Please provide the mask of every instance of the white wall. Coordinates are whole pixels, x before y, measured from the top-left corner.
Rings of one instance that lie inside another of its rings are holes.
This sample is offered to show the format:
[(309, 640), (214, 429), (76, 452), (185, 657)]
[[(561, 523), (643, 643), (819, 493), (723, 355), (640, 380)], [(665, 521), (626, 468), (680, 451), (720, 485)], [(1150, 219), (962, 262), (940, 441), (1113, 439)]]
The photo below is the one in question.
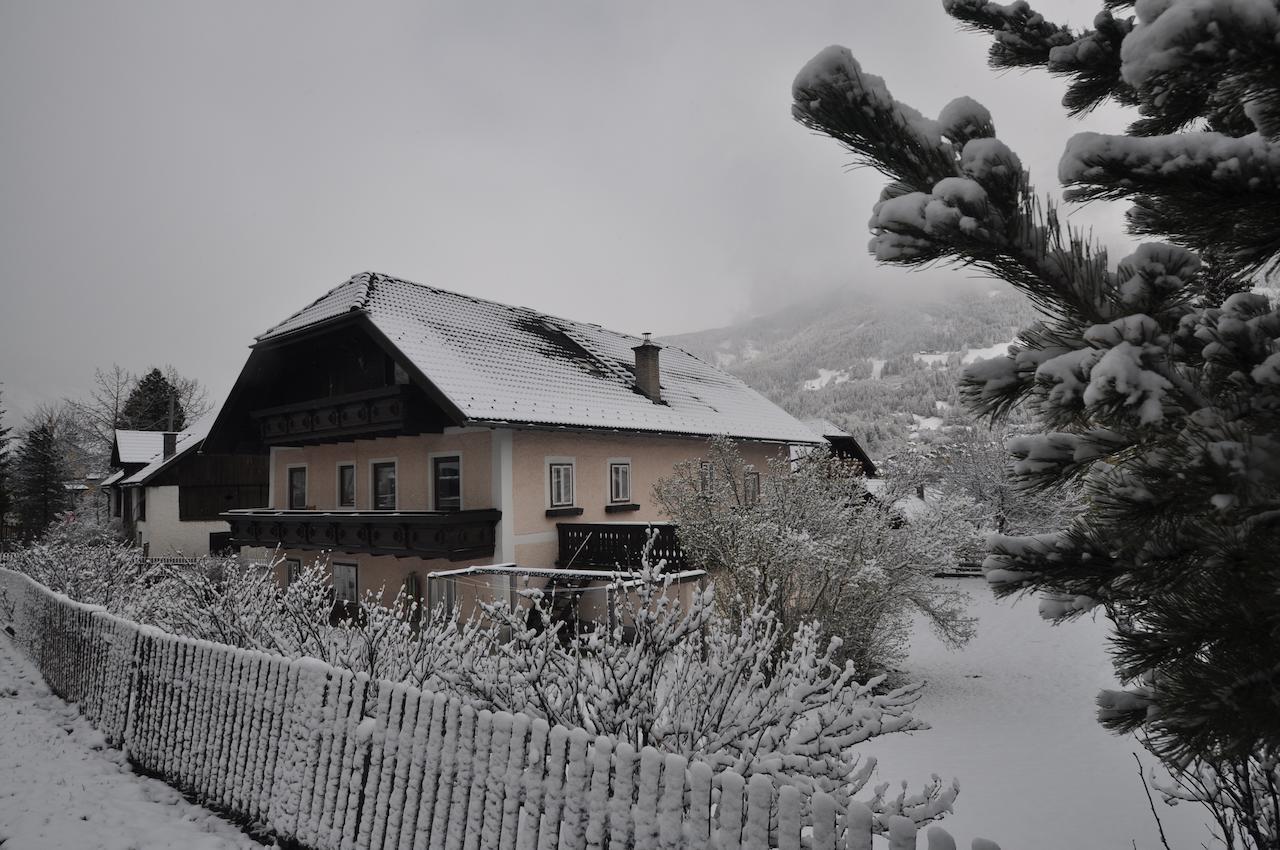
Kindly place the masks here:
[(146, 520), (137, 522), (140, 545), (147, 545), (150, 557), (179, 554), (186, 556), (208, 555), (208, 551), (209, 533), (230, 531), (229, 523), (221, 521), (193, 521), (183, 522), (179, 520), (179, 488), (175, 486), (146, 487)]

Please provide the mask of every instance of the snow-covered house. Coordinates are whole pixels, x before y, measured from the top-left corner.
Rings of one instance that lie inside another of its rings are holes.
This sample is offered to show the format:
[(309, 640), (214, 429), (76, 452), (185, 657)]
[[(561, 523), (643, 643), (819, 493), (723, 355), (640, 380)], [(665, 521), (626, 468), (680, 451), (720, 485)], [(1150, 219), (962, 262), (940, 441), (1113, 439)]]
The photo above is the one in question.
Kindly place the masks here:
[[(267, 454), (270, 468), (269, 509), (228, 511), (234, 542), (248, 547), (283, 548), (289, 570), (327, 550), (339, 599), (379, 588), (467, 602), (548, 581), (587, 585), (602, 570), (635, 565), (649, 525), (665, 520), (650, 496), (655, 481), (672, 473), (674, 464), (703, 456), (709, 436), (725, 434), (738, 440), (745, 459), (762, 467), (770, 457), (785, 457), (789, 445), (820, 443), (820, 437), (740, 381), (675, 347), (662, 348), (645, 339), (373, 273), (358, 274), (261, 335), (206, 440), (205, 451)], [(678, 566), (674, 535), (666, 526), (658, 543)]]
[(111, 465), (121, 467), (99, 485), (107, 492), (111, 515), (122, 524), (126, 536), (151, 556), (179, 555), (193, 557), (223, 550), (230, 546), (230, 525), (220, 516), (225, 510), (266, 505), (267, 475), (266, 458), (251, 455), (223, 456), (202, 454), (203, 433), (116, 430)]

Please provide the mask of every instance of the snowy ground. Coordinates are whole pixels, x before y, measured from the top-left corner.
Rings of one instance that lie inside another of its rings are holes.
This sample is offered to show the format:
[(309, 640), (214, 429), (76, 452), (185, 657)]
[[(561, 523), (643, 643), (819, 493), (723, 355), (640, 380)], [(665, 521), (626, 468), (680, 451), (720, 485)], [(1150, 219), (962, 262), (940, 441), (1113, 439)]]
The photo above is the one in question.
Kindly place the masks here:
[[(1054, 627), (1038, 618), (1035, 599), (996, 601), (980, 579), (950, 579), (973, 596), (972, 613), (979, 618), (978, 635), (965, 649), (948, 652), (924, 626), (917, 629), (908, 665), (912, 673), (930, 684), (915, 713), (934, 727), (926, 732), (877, 738), (867, 750), (880, 758), (879, 779), (895, 783), (905, 778), (917, 787), (932, 773), (961, 780), (956, 811), (941, 822), (964, 848), (975, 836), (996, 840), (1004, 850), (1083, 850), (1132, 848), (1158, 850), (1162, 845), (1131, 753), (1138, 751), (1148, 769), (1153, 760), (1132, 739), (1107, 734), (1094, 720), (1094, 695), (1113, 680), (1105, 653), (1105, 622), (1085, 621)], [(1213, 846), (1199, 806), (1166, 807), (1156, 794), (1156, 805), (1172, 850)]]
[(7, 850), (91, 850), (164, 850), (181, 846), (184, 850), (223, 850), (227, 848), (263, 849), (233, 825), (202, 808), (192, 805), (168, 785), (133, 774), (119, 751), (104, 747), (101, 736), (68, 704), (50, 694), (36, 670), (4, 634), (0, 633), (0, 846)]

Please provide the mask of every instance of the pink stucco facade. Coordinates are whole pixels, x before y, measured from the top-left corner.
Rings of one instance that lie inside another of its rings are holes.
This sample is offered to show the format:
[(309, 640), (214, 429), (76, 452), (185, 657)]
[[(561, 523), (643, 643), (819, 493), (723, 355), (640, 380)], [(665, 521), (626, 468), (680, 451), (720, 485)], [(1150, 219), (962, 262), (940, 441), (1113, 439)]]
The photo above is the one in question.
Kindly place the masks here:
[[(291, 468), (306, 467), (308, 510), (341, 510), (338, 501), (338, 466), (355, 464), (356, 510), (372, 510), (373, 463), (396, 462), (397, 510), (433, 511), (432, 457), (457, 455), (461, 460), (462, 510), (494, 508), (502, 511), (493, 557), (461, 562), (381, 555), (331, 553), (331, 562), (356, 564), (360, 592), (381, 588), (387, 597), (393, 595), (411, 573), (417, 573), (425, 596), (429, 574), (473, 565), (512, 563), (528, 568), (554, 567), (558, 554), (557, 523), (649, 522), (666, 520), (653, 500), (653, 485), (681, 462), (697, 460), (707, 452), (705, 439), (611, 433), (475, 428), (449, 428), (442, 434), (390, 437), (295, 448), (275, 448), (271, 455), (271, 508), (288, 507), (288, 473)], [(573, 464), (573, 507), (583, 511), (579, 515), (547, 516), (551, 503), (550, 465)], [(457, 578), (454, 591), (465, 612), (478, 599), (511, 592), (505, 581), (476, 576)], [(605, 510), (610, 503), (610, 464), (627, 463), (630, 468), (630, 500), (637, 508), (616, 514)], [(770, 459), (785, 457), (786, 447), (774, 443), (742, 442), (739, 447), (745, 462), (764, 470)], [(317, 558), (315, 551), (286, 551), (284, 556), (305, 562)], [(540, 579), (518, 579), (516, 589), (540, 585)]]

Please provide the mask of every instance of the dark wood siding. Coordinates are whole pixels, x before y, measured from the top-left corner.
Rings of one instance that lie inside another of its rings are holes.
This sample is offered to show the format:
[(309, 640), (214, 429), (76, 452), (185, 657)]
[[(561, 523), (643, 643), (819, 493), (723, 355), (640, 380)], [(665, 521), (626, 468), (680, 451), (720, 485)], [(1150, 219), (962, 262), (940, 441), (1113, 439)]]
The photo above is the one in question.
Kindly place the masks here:
[(267, 484), (255, 485), (191, 485), (179, 487), (179, 519), (183, 521), (217, 521), (223, 511), (245, 508), (266, 507), (268, 498)]
[(217, 521), (223, 511), (245, 508), (264, 507), (268, 502), (268, 458), (258, 455), (206, 455), (192, 452), (182, 458), (147, 483), (151, 486), (179, 486), (179, 519), (183, 521)]

